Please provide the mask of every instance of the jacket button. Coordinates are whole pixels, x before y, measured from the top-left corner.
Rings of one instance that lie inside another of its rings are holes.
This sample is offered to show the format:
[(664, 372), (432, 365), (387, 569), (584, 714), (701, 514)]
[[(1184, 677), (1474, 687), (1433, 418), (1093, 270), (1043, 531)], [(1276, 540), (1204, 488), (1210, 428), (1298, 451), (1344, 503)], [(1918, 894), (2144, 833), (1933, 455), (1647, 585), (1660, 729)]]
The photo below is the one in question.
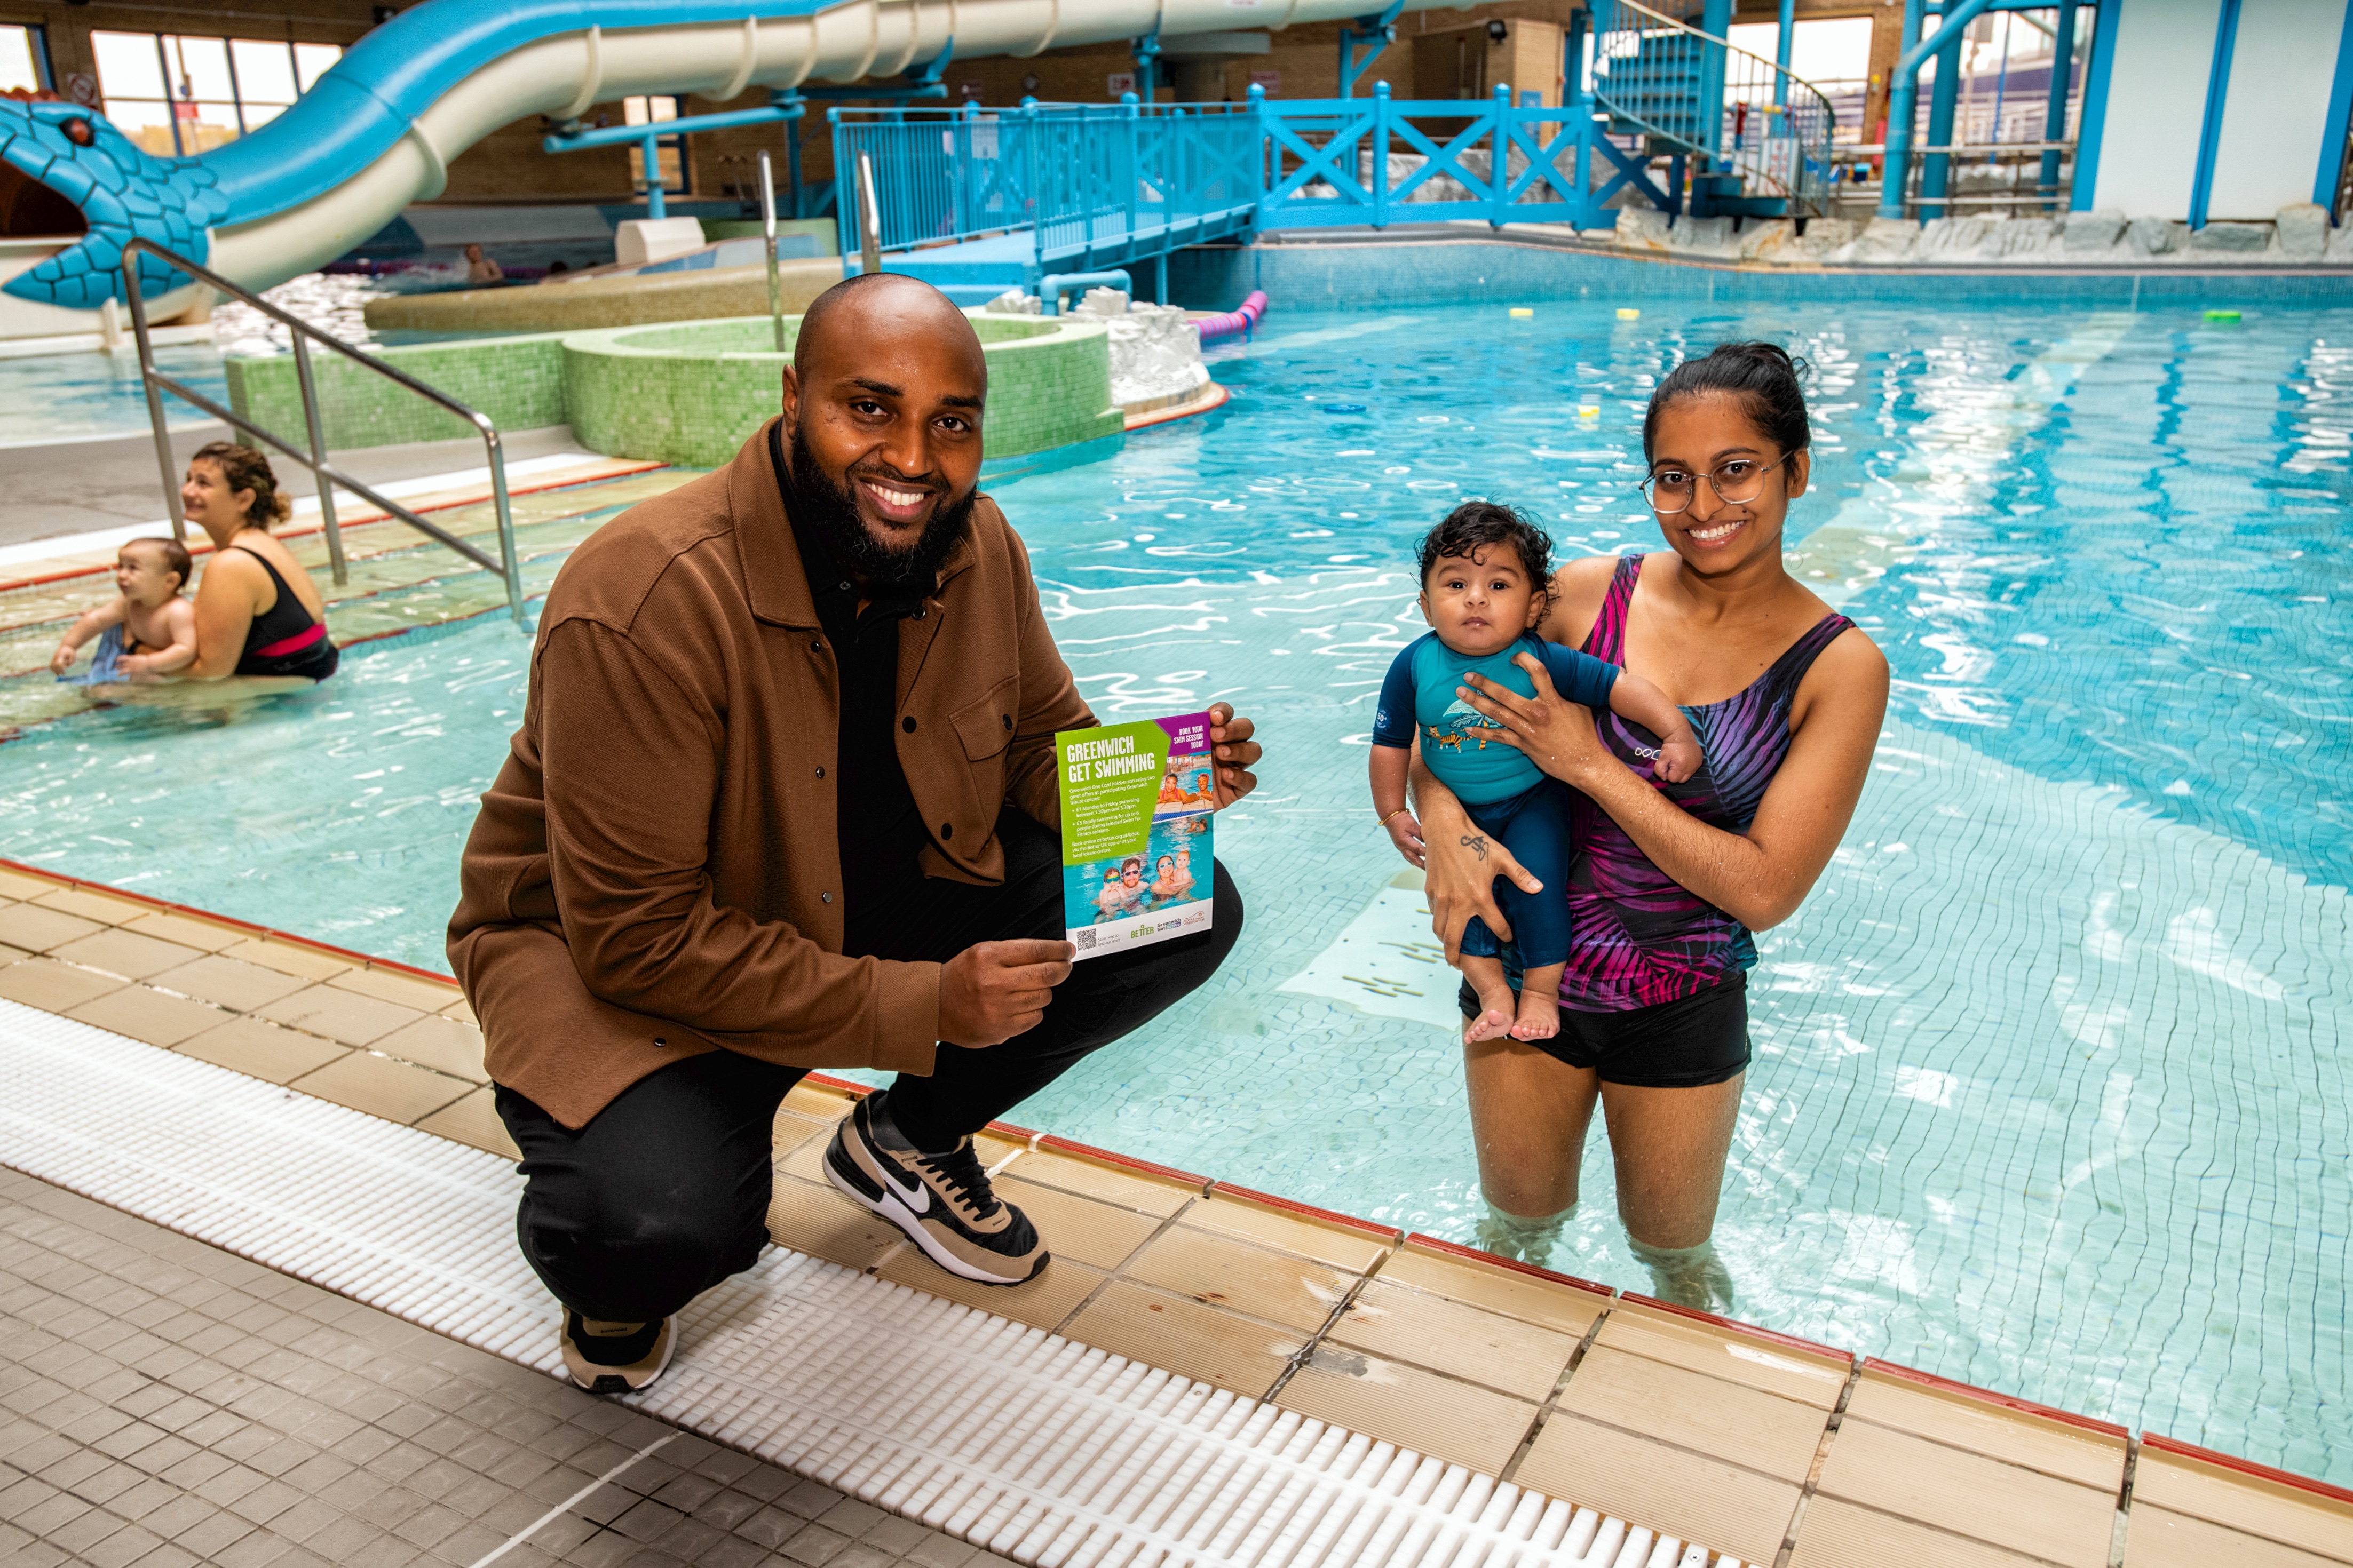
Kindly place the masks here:
[(902, 721), (902, 730), (906, 732), (912, 733), (917, 730), (917, 721), (913, 716), (910, 715), (903, 718)]
[(812, 641), (811, 647), (814, 652), (823, 652), (824, 645), (821, 639)]
[(652, 1043), (657, 1047), (667, 1047), (668, 1043), (666, 1037), (658, 1037), (654, 1038)]
[(944, 823), (941, 827), (941, 837), (943, 840), (953, 838), (954, 827), (952, 823)]
[(832, 900), (832, 895), (829, 891), (820, 892), (820, 901), (828, 905)]
[(822, 779), (826, 774), (826, 770), (821, 764), (815, 769), (816, 777)]
[(1001, 715), (1000, 718), (1003, 728), (1008, 731), (1013, 728), (1009, 715)]

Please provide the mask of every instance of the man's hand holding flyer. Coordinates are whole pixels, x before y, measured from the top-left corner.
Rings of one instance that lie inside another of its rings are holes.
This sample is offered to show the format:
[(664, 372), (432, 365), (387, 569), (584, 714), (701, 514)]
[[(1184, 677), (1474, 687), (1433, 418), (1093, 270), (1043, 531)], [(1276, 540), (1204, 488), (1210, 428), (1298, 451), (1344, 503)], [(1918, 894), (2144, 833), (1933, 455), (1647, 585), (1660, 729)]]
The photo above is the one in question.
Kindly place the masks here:
[(1058, 733), (1066, 921), (1078, 960), (1209, 930), (1211, 918), (1212, 816), (1216, 803), (1208, 712)]

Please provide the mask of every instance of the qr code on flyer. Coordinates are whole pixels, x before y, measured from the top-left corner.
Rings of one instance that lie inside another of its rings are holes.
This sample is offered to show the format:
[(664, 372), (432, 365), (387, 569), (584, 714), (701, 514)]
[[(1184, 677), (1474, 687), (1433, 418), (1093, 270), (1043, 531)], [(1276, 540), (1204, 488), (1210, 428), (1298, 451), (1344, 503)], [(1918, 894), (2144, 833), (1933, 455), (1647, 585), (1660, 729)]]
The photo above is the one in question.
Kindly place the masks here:
[(1096, 931), (1091, 928), (1081, 928), (1072, 932), (1072, 939), (1075, 946), (1082, 952), (1092, 950), (1096, 946)]

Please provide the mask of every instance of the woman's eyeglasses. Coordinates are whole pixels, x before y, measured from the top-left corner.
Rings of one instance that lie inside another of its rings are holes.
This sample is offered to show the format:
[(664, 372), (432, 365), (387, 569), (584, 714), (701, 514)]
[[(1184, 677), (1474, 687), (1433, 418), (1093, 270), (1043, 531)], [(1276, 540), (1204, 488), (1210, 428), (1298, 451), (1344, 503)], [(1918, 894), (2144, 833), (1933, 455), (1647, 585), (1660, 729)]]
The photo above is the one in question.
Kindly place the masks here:
[(1767, 464), (1750, 459), (1734, 459), (1702, 476), (1673, 468), (1660, 469), (1637, 484), (1657, 516), (1674, 516), (1687, 510), (1694, 498), (1699, 481), (1704, 479), (1722, 504), (1739, 505), (1755, 500), (1762, 492), (1766, 475), (1788, 461), (1788, 454)]

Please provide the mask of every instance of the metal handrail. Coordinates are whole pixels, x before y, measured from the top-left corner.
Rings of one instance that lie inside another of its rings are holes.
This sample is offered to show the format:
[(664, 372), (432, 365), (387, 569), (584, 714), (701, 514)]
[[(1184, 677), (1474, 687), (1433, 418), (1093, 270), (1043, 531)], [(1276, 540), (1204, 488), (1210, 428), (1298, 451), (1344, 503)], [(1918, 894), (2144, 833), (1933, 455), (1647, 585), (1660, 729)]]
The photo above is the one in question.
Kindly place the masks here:
[[(123, 246), (121, 266), (159, 465), (174, 538), (185, 542), (185, 521), (160, 392), (166, 390), (310, 469), (316, 479), (333, 584), (346, 585), (348, 572), (333, 501), (338, 485), (503, 579), (512, 615), (519, 626), (525, 625), (523, 596), (502, 447), (495, 425), (486, 415), (320, 329), (187, 258), (143, 238), (133, 237)], [(473, 424), (485, 441), (501, 551), (496, 559), (338, 468), (329, 458), (307, 339), (315, 341)], [(135, 258), (142, 251), (289, 328), (311, 447), (309, 453), (228, 409), (158, 369)]]

